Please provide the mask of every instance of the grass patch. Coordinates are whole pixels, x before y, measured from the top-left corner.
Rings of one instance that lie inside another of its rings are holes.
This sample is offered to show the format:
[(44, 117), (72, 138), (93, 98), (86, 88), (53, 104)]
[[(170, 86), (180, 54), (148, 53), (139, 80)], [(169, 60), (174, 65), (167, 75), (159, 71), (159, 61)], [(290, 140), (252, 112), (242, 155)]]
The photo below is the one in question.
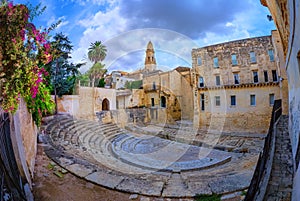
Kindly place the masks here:
[(245, 191), (242, 191), (241, 195), (244, 196), (248, 195), (247, 194), (247, 190), (243, 190)]
[(220, 201), (221, 199), (221, 195), (213, 194), (211, 195), (197, 195), (193, 198), (195, 198), (195, 201)]

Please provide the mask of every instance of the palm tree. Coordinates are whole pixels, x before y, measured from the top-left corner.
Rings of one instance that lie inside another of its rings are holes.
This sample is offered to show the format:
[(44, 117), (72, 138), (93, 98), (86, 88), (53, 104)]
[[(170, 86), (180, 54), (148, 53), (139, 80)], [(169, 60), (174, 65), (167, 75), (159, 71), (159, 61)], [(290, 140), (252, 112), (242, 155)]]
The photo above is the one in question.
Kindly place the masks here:
[(88, 52), (88, 56), (89, 60), (90, 60), (96, 64), (98, 62), (100, 62), (104, 60), (105, 59), (107, 50), (105, 45), (102, 44), (101, 41), (97, 41), (93, 43), (91, 43), (91, 44), (88, 50), (89, 50)]

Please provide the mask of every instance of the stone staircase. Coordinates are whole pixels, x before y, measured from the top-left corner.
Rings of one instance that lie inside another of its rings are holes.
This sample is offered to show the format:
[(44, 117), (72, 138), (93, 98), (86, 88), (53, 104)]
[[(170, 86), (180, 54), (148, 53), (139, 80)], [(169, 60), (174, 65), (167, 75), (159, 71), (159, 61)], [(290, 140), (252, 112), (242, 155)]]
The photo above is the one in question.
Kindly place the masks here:
[[(132, 193), (138, 193), (152, 196), (175, 197), (192, 197), (198, 194), (224, 194), (245, 190), (249, 185), (258, 156), (254, 154), (228, 152), (212, 149), (207, 157), (199, 155), (205, 148), (195, 146), (167, 140), (156, 137), (127, 131), (119, 128), (116, 124), (110, 123), (103, 123), (74, 118), (64, 115), (59, 115), (45, 120), (42, 126), (49, 146), (46, 151), (47, 155), (69, 171), (85, 179), (104, 186), (115, 189)], [(156, 168), (163, 161), (169, 161), (173, 163), (163, 169)], [(190, 124), (185, 121), (182, 131), (187, 130)], [(172, 158), (175, 154), (179, 154), (179, 158), (173, 161)]]
[(276, 128), (275, 145), (275, 151), (272, 166), (270, 178), (268, 183), (267, 190), (265, 195), (264, 200), (269, 201), (269, 200), (284, 201), (290, 201), (291, 197), (293, 181), (293, 169), (292, 156), (291, 143), (289, 138), (288, 125), (288, 116), (281, 116), (278, 123)]

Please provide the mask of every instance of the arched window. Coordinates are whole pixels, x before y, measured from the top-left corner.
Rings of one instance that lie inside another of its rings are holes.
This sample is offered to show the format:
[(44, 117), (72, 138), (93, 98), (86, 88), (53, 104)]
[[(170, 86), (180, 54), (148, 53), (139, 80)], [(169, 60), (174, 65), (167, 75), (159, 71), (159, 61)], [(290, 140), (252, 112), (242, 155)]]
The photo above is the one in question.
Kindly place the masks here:
[(109, 100), (105, 98), (102, 102), (102, 111), (108, 111), (109, 109)]
[(165, 108), (166, 106), (166, 100), (165, 96), (162, 96), (161, 99), (161, 107)]

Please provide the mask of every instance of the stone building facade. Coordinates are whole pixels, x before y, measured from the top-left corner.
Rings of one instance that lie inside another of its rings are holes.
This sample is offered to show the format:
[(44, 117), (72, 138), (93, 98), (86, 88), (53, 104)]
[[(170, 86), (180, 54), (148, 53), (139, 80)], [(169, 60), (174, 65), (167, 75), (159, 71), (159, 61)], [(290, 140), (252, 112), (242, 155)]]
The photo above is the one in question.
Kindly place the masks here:
[(193, 109), (191, 79), (191, 69), (187, 67), (179, 67), (175, 69), (170, 71), (157, 73), (150, 75), (144, 77), (143, 82), (143, 88), (145, 95), (145, 106), (150, 109), (150, 117), (152, 122), (156, 122), (160, 123), (164, 122), (169, 123), (173, 123), (178, 120), (184, 119), (191, 120), (193, 116)]
[(279, 34), (279, 42), (282, 44), (284, 57), (285, 61), (284, 61), (283, 65), (287, 72), (288, 79), (289, 93), (289, 134), (292, 146), (294, 169), (294, 177), (293, 196), (292, 200), (300, 200), (300, 131), (300, 39), (300, 23), (299, 25), (300, 17), (300, 4), (299, 0), (261, 0), (262, 5), (267, 6), (271, 12), (274, 22), (277, 27)]
[(200, 128), (228, 131), (242, 131), (266, 133), (268, 128), (273, 103), (275, 99), (281, 99), (280, 84), (283, 74), (278, 67), (277, 57), (271, 36), (259, 37), (246, 39), (219, 44), (209, 46), (192, 50), (192, 55), (194, 87), (194, 124), (198, 124)]

